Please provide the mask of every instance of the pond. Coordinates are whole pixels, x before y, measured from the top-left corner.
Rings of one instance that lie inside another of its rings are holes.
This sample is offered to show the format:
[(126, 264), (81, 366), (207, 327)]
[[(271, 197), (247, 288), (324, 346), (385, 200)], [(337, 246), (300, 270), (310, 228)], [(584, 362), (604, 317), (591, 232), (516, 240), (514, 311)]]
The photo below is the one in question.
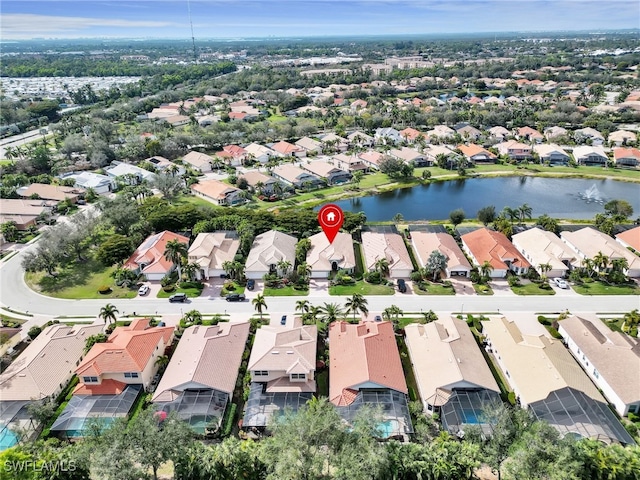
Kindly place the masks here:
[(479, 209), (485, 206), (494, 205), (497, 213), (507, 206), (514, 208), (526, 203), (532, 208), (534, 218), (545, 213), (554, 218), (591, 219), (598, 213), (603, 213), (603, 204), (612, 199), (625, 199), (634, 207), (634, 217), (640, 214), (640, 184), (606, 179), (602, 180), (565, 178), (519, 177), (497, 177), (495, 178), (478, 178), (436, 182), (374, 195), (337, 201), (336, 204), (346, 211), (356, 212), (365, 211), (368, 220), (373, 221), (391, 220), (393, 216), (399, 213), (407, 220), (428, 220), (447, 219), (452, 210), (462, 208), (469, 218), (475, 218)]

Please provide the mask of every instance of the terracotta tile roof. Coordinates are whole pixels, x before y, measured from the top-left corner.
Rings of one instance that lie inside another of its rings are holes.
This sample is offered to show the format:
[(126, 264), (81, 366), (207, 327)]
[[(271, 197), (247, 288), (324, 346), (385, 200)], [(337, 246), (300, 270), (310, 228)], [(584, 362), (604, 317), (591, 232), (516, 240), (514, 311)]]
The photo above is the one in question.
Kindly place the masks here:
[(351, 324), (344, 322), (333, 322), (329, 328), (330, 362), (330, 383), (329, 398), (332, 403), (339, 406), (348, 405), (354, 401), (355, 393), (364, 384), (372, 384), (404, 393), (408, 392), (400, 358), (397, 348), (393, 327), (390, 322), (366, 322), (358, 324)]
[(73, 392), (74, 395), (120, 395), (128, 385), (124, 383), (113, 379), (105, 379), (99, 384), (79, 384)]
[(380, 161), (381, 162), (384, 157), (385, 156), (380, 153), (375, 151), (370, 151), (360, 154), (359, 156), (362, 160), (374, 165), (379, 165)]
[(205, 180), (195, 184), (191, 185), (190, 189), (210, 198), (220, 200), (225, 199), (230, 194), (241, 190), (221, 181), (213, 179), (214, 180)]
[(185, 330), (153, 397), (153, 402), (162, 402), (173, 401), (185, 388), (209, 388), (221, 391), (232, 395), (234, 390), (246, 342), (248, 337), (250, 324), (246, 322), (238, 323), (229, 323), (225, 322), (214, 326), (192, 326)]
[(461, 236), (463, 242), (471, 252), (480, 265), (485, 261), (489, 261), (494, 269), (509, 269), (503, 259), (513, 259), (511, 263), (522, 268), (531, 266), (529, 262), (525, 259), (504, 234), (486, 228), (482, 228)]
[(230, 154), (235, 158), (242, 157), (242, 156), (247, 154), (247, 152), (244, 148), (237, 145), (227, 145), (223, 147), (223, 151), (224, 151)]
[(640, 251), (640, 226), (639, 226), (616, 235), (616, 239), (625, 243), (633, 248), (638, 251)]
[(407, 139), (410, 140), (414, 140), (420, 136), (421, 135), (425, 136), (419, 131), (415, 129), (409, 127), (399, 132), (402, 137)]
[(136, 269), (144, 264), (145, 266), (140, 272), (144, 274), (149, 273), (167, 273), (172, 269), (173, 264), (164, 258), (167, 242), (175, 240), (188, 245), (189, 239), (181, 235), (168, 231), (164, 231), (148, 237), (124, 264), (124, 268)]
[(82, 357), (87, 337), (103, 332), (103, 325), (68, 326), (63, 324), (55, 324), (43, 330), (15, 360), (10, 364), (0, 376), (0, 397), (2, 401), (38, 399), (52, 395), (61, 389), (60, 384), (65, 385), (71, 377), (77, 361)]
[(480, 146), (475, 144), (470, 144), (468, 145), (460, 145), (457, 147), (466, 157), (471, 158), (477, 155), (484, 155), (494, 160), (497, 156)]
[(165, 346), (169, 343), (173, 335), (174, 327), (149, 327), (149, 319), (136, 319), (127, 327), (117, 327), (110, 336), (107, 342), (95, 344), (75, 371), (78, 376), (98, 376), (107, 373), (142, 372), (152, 356), (159, 343)]
[(304, 150), (300, 147), (284, 141), (279, 142), (275, 143), (270, 148), (275, 151), (284, 155), (292, 155), (297, 152)]
[(624, 158), (633, 158), (640, 162), (640, 150), (636, 148), (615, 148), (614, 151), (614, 158), (617, 160)]
[(521, 137), (527, 137), (532, 139), (539, 138), (543, 138), (543, 135), (538, 131), (528, 126), (526, 126), (518, 129), (518, 135)]

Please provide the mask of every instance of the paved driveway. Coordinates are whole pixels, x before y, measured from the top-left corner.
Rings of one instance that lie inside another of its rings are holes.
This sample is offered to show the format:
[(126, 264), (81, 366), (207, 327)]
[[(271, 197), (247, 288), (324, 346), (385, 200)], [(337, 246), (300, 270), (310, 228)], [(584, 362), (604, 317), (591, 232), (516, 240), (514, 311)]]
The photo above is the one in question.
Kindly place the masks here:
[(507, 280), (501, 279), (494, 279), (489, 282), (489, 286), (490, 285), (494, 292), (494, 296), (502, 296), (500, 297), (509, 296), (517, 296), (511, 289), (509, 285)]
[(329, 296), (329, 291), (328, 293), (329, 285), (329, 280), (319, 279), (311, 279), (309, 286), (309, 297), (325, 297)]

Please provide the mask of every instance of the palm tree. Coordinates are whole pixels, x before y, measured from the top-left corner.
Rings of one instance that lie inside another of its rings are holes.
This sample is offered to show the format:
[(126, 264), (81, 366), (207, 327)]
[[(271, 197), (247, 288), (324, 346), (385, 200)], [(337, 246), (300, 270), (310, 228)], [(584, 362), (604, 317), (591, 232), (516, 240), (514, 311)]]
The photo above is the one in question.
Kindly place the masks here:
[(279, 271), (280, 271), (282, 276), (285, 276), (288, 272), (292, 265), (289, 261), (285, 260), (281, 260), (277, 262), (277, 267)]
[(164, 258), (169, 261), (177, 268), (178, 274), (178, 280), (181, 281), (181, 265), (184, 257), (186, 257), (188, 250), (187, 244), (175, 239), (167, 242), (165, 248)]
[(508, 207), (504, 207), (502, 212), (504, 216), (509, 218), (509, 219), (512, 225), (513, 221), (519, 218), (519, 209), (514, 209), (510, 207), (506, 206)]
[(586, 258), (582, 260), (582, 266), (583, 266), (588, 277), (591, 278), (595, 272), (595, 264), (594, 260), (587, 258)]
[(383, 318), (389, 321), (392, 321), (394, 330), (398, 329), (399, 323), (399, 316), (401, 316), (405, 313), (396, 305), (392, 305), (385, 309), (382, 314)]
[(593, 261), (598, 270), (602, 273), (605, 271), (608, 266), (610, 261), (609, 257), (605, 255), (600, 251), (594, 256)]
[(382, 277), (387, 276), (389, 273), (389, 263), (387, 259), (385, 258), (381, 258), (375, 262), (375, 270), (379, 272)]
[(167, 366), (169, 362), (169, 358), (165, 355), (161, 355), (156, 359), (155, 364), (157, 366), (162, 370), (163, 369)]
[(487, 281), (490, 277), (494, 269), (490, 262), (487, 260), (485, 260), (482, 265), (481, 264), (479, 268), (483, 281)]
[(303, 315), (309, 312), (311, 305), (309, 301), (307, 300), (298, 300), (297, 302), (296, 300), (296, 305), (295, 310)]
[(117, 318), (115, 314), (119, 313), (118, 309), (112, 304), (109, 303), (102, 307), (99, 313), (99, 317), (103, 319), (106, 325), (108, 319), (110, 324), (111, 322), (115, 323)]
[(329, 324), (333, 322), (337, 321), (338, 318), (343, 316), (343, 313), (339, 305), (335, 303), (326, 303), (320, 308), (320, 312), (321, 319), (325, 324)]
[(402, 223), (404, 220), (404, 218), (402, 214), (400, 213), (398, 213), (393, 216), (392, 221), (396, 224)]
[(525, 203), (516, 209), (519, 215), (520, 221), (522, 223), (524, 223), (525, 219), (531, 219), (532, 217), (532, 207)]
[(364, 176), (364, 173), (361, 171), (355, 171), (352, 176), (351, 183), (357, 188), (358, 188), (360, 183)]
[(540, 270), (542, 279), (545, 280), (546, 280), (546, 273), (550, 271), (552, 268), (552, 266), (548, 263), (538, 264), (538, 269)]
[(261, 321), (263, 317), (263, 310), (267, 310), (268, 308), (264, 297), (263, 294), (257, 294), (257, 296), (252, 300), (252, 304), (253, 304), (256, 311), (258, 311)]
[(200, 267), (197, 263), (193, 262), (191, 262), (184, 265), (183, 269), (183, 273), (188, 280), (191, 281), (195, 278), (196, 273), (199, 271)]
[(421, 313), (424, 318), (425, 323), (429, 323), (438, 320), (438, 317), (433, 310), (429, 310), (428, 312), (421, 312)]
[(306, 262), (302, 262), (298, 265), (297, 270), (297, 274), (301, 277), (306, 281), (310, 277), (312, 270), (310, 264), (309, 266)]
[(356, 314), (359, 312), (365, 315), (368, 315), (368, 310), (367, 306), (368, 302), (364, 296), (356, 293), (345, 303), (346, 313), (353, 313), (353, 323), (356, 323)]
[(296, 245), (296, 257), (298, 262), (301, 263), (305, 262), (307, 254), (311, 247), (311, 242), (309, 238), (302, 238)]

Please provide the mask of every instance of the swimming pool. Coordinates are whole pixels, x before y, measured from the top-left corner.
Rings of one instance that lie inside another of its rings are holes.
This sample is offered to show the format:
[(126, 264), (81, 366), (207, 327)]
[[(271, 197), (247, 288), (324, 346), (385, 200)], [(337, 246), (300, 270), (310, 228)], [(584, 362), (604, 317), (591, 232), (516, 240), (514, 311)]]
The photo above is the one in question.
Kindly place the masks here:
[(380, 434), (382, 438), (387, 438), (393, 435), (400, 433), (400, 426), (398, 420), (388, 420), (377, 425), (377, 429)]
[(462, 409), (461, 412), (462, 422), (460, 423), (467, 424), (479, 424), (481, 423), (479, 419), (478, 419), (474, 410), (472, 409)]
[(18, 443), (18, 438), (16, 434), (10, 429), (0, 425), (0, 452), (10, 448)]

